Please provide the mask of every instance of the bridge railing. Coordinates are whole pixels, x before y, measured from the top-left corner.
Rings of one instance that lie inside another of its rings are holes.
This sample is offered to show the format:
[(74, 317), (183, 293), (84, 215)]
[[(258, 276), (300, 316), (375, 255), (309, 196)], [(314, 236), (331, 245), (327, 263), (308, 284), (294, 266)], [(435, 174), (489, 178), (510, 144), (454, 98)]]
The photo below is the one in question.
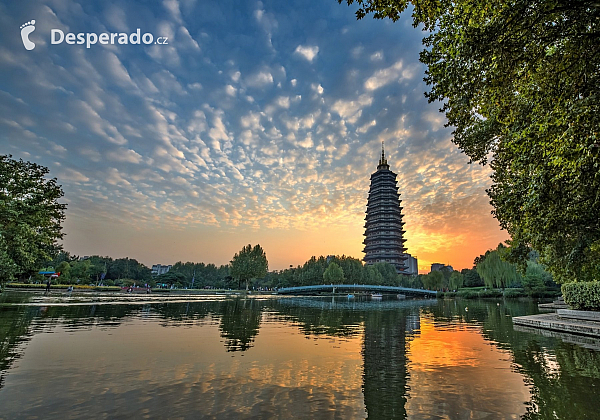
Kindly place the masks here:
[(437, 292), (423, 289), (419, 289), (394, 286), (368, 285), (360, 284), (329, 284), (325, 285), (316, 285), (291, 287), (278, 289), (277, 294), (287, 294), (308, 292), (312, 292), (332, 290), (353, 290), (355, 291), (360, 290), (378, 292), (407, 293), (425, 295), (436, 295)]

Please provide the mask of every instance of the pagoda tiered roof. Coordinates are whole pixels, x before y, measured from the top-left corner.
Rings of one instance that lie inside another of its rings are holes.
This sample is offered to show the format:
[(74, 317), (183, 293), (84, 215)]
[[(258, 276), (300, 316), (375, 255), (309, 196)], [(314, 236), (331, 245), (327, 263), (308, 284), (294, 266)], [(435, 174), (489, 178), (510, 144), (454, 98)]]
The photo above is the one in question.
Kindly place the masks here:
[(376, 172), (371, 175), (371, 183), (369, 192), (365, 218), (364, 249), (365, 255), (364, 260), (366, 264), (373, 264), (379, 262), (387, 262), (395, 266), (397, 272), (403, 272), (407, 268), (405, 261), (408, 257), (405, 253), (406, 249), (404, 245), (405, 240), (403, 236), (405, 232), (403, 228), (404, 224), (399, 189), (397, 185), (397, 174), (391, 171), (382, 145), (382, 154)]

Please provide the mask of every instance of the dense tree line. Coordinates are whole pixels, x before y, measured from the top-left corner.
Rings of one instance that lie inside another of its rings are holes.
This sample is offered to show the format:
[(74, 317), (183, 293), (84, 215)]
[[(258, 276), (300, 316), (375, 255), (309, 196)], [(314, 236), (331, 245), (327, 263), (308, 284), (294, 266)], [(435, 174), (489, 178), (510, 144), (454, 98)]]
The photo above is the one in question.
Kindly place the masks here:
[[(42, 271), (54, 271), (60, 274), (59, 282), (63, 284), (89, 284), (87, 283), (110, 285), (129, 285), (135, 283), (140, 285), (152, 282), (151, 270), (148, 267), (134, 259), (127, 258), (122, 258), (114, 259), (110, 257), (94, 256), (83, 258), (72, 255), (68, 252), (64, 251), (60, 251), (54, 259), (47, 261)], [(40, 280), (38, 275), (34, 280)]]
[(275, 288), (325, 284), (365, 284), (399, 286), (408, 281), (407, 276), (397, 274), (393, 265), (386, 263), (378, 263), (371, 266), (366, 266), (358, 259), (344, 255), (340, 256), (327, 256), (312, 257), (302, 265), (283, 270), (270, 272), (263, 278), (256, 281), (256, 287), (267, 288)]
[[(248, 280), (248, 287), (255, 289), (265, 289), (324, 284), (364, 284), (398, 286), (443, 291), (452, 291), (464, 288), (478, 287), (497, 288), (522, 288), (530, 294), (558, 287), (552, 276), (539, 261), (538, 253), (531, 252), (524, 271), (519, 271), (519, 266), (501, 259), (508, 249), (500, 243), (497, 248), (475, 258), (473, 268), (453, 272), (447, 267), (426, 274), (412, 275), (397, 274), (393, 265), (386, 263), (365, 265), (358, 259), (346, 256), (312, 257), (302, 265), (283, 270), (267, 272), (266, 256), (260, 245), (243, 247), (229, 265), (220, 265), (179, 261), (166, 273), (152, 278), (149, 268), (134, 259), (93, 256), (83, 259), (62, 251), (53, 260), (49, 261), (45, 270), (53, 270), (61, 273), (60, 283), (79, 284), (129, 285), (133, 284), (195, 289), (213, 288), (222, 289), (240, 289), (246, 287), (245, 281)], [(231, 268), (233, 264), (239, 264), (237, 271)]]
[(179, 261), (173, 265), (170, 271), (164, 274), (157, 276), (154, 280), (159, 284), (164, 284), (181, 288), (195, 288), (200, 289), (208, 287), (211, 288), (233, 288), (237, 286), (230, 274), (230, 265), (225, 265), (217, 266), (211, 263), (207, 264), (203, 263), (183, 262)]

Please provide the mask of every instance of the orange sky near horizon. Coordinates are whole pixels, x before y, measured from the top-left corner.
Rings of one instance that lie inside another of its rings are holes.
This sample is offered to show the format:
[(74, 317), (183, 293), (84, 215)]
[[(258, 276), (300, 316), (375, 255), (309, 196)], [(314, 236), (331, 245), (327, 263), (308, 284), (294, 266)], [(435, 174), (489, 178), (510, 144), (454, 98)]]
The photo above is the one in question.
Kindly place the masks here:
[[(225, 264), (246, 244), (260, 244), (266, 251), (270, 270), (279, 270), (302, 264), (313, 256), (328, 255), (346, 255), (363, 260), (364, 213), (348, 214), (342, 211), (341, 214), (322, 215), (321, 224), (310, 218), (292, 227), (253, 228), (246, 226), (153, 226), (147, 229), (130, 224), (106, 219), (78, 220), (78, 215), (69, 215), (65, 223), (66, 236), (64, 242), (65, 249), (78, 255), (107, 255), (117, 258), (124, 256), (135, 258), (149, 266), (157, 263), (172, 264), (178, 261), (186, 261)], [(450, 264), (456, 270), (472, 267), (474, 258), (508, 239), (507, 233), (499, 228), (497, 221), (493, 218), (487, 196), (482, 192), (480, 196), (468, 197), (455, 203), (446, 203), (438, 208), (435, 204), (426, 209), (421, 209), (414, 203), (403, 201), (407, 252), (418, 258), (419, 273), (428, 274), (432, 263)], [(103, 229), (108, 235), (96, 235)]]

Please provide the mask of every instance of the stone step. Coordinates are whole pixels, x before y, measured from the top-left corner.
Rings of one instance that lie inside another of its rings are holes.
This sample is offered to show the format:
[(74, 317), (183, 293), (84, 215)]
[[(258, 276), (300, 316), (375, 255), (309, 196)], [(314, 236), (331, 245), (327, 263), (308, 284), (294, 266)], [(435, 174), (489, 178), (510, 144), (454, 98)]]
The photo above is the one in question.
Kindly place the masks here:
[(573, 319), (598, 322), (600, 323), (600, 311), (588, 311), (565, 309), (558, 309), (557, 314), (560, 318)]
[(560, 309), (569, 309), (568, 305), (564, 303), (560, 303), (552, 302), (553, 303), (548, 303), (538, 304), (538, 308), (541, 309), (553, 310)]
[(549, 314), (541, 314), (517, 317), (513, 318), (513, 324), (518, 325), (546, 329), (574, 334), (580, 334), (600, 338), (600, 323), (587, 320), (578, 320), (561, 318), (555, 313)]

